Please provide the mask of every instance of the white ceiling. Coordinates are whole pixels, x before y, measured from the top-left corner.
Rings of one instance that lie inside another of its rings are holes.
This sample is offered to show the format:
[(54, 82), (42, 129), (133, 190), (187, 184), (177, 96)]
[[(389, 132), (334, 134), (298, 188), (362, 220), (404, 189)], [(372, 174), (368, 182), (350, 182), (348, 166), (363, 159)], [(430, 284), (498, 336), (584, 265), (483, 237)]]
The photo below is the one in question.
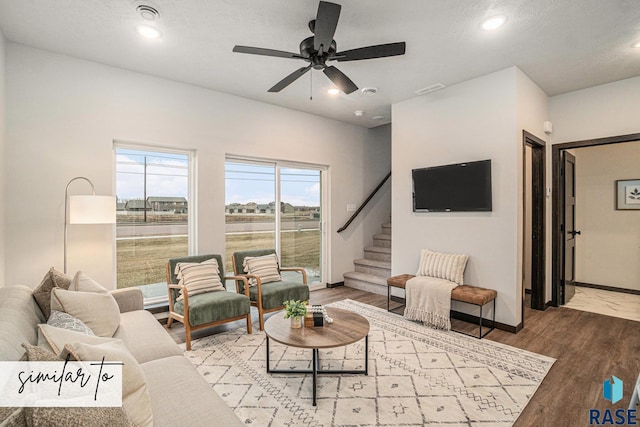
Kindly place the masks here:
[[(6, 40), (212, 89), (368, 127), (390, 122), (391, 104), (414, 97), (414, 91), (436, 83), (451, 85), (512, 66), (518, 66), (550, 96), (640, 75), (640, 49), (631, 48), (632, 43), (640, 40), (640, 4), (635, 0), (335, 0), (343, 6), (335, 37), (339, 51), (376, 44), (407, 41), (405, 56), (350, 62), (332, 62), (360, 87), (376, 87), (378, 95), (368, 97), (359, 92), (331, 97), (326, 92), (331, 82), (320, 72), (309, 73), (279, 93), (267, 93), (268, 89), (285, 76), (307, 63), (298, 60), (232, 53), (235, 44), (298, 52), (299, 41), (311, 35), (306, 23), (315, 17), (319, 0), (155, 0), (147, 2), (157, 6), (161, 14), (156, 24), (165, 36), (159, 41), (144, 40), (135, 31), (135, 26), (143, 22), (132, 0), (0, 0), (0, 27)], [(507, 24), (495, 33), (479, 29), (480, 20), (496, 14), (509, 16)], [(309, 100), (311, 75), (313, 80), (313, 100)], [(384, 115), (384, 120), (372, 121), (373, 115)], [(364, 116), (356, 117), (353, 110), (364, 110)]]

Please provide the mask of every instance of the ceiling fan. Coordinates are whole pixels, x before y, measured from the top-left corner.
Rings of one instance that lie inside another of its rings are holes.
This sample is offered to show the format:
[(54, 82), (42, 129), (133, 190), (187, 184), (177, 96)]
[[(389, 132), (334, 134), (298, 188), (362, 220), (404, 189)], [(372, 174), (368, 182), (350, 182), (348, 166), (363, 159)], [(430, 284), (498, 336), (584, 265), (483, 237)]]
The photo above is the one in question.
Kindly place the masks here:
[(269, 92), (278, 92), (285, 88), (309, 71), (311, 68), (322, 71), (342, 92), (349, 94), (358, 89), (357, 85), (336, 67), (325, 63), (335, 60), (339, 62), (361, 60), (403, 55), (405, 51), (405, 42), (400, 42), (376, 45), (338, 52), (336, 43), (333, 39), (336, 30), (341, 8), (341, 5), (320, 0), (317, 13), (316, 19), (310, 21), (308, 25), (314, 35), (303, 40), (300, 44), (300, 53), (295, 53), (277, 50), (237, 45), (233, 48), (233, 52), (286, 58), (301, 59), (310, 63), (306, 66), (299, 68), (269, 89)]

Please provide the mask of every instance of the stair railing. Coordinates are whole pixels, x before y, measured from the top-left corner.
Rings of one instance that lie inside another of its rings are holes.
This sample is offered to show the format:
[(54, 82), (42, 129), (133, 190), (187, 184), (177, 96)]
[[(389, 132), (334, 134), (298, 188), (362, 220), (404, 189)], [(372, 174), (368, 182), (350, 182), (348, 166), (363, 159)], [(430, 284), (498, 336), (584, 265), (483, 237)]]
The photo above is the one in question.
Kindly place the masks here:
[(341, 228), (336, 231), (339, 233), (347, 229), (349, 226), (358, 215), (375, 195), (391, 176), (391, 171), (386, 176), (377, 186), (360, 206)]

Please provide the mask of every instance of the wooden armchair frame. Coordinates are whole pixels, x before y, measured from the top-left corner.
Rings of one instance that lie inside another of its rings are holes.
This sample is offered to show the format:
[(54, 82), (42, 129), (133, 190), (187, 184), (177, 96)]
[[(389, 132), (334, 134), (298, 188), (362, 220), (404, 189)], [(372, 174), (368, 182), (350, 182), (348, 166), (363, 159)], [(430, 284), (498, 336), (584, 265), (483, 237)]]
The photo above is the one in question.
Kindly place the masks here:
[[(226, 323), (238, 320), (246, 319), (247, 333), (252, 334), (252, 321), (250, 311), (248, 314), (207, 323), (195, 326), (191, 325), (189, 319), (189, 296), (186, 286), (171, 283), (171, 277), (170, 264), (167, 262), (166, 267), (167, 281), (169, 297), (169, 315), (167, 323), (167, 328), (171, 328), (173, 319), (183, 324), (185, 328), (185, 332), (186, 350), (191, 351), (191, 332)], [(233, 280), (236, 285), (236, 292), (241, 295), (244, 294), (250, 301), (248, 281), (245, 277), (237, 276), (226, 276), (223, 278), (225, 289), (227, 280)], [(171, 293), (171, 289), (180, 290), (184, 298), (184, 316), (174, 311), (174, 305)], [(239, 280), (244, 282), (244, 292), (240, 292), (240, 287)]]

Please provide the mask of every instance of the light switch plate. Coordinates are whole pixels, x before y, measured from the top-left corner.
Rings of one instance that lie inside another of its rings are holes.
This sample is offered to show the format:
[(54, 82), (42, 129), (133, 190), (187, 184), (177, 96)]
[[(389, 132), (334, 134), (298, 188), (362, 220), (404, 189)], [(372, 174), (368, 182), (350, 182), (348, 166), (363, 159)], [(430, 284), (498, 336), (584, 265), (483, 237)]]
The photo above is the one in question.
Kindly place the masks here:
[(357, 204), (347, 204), (347, 212), (355, 212), (357, 208), (356, 205)]

